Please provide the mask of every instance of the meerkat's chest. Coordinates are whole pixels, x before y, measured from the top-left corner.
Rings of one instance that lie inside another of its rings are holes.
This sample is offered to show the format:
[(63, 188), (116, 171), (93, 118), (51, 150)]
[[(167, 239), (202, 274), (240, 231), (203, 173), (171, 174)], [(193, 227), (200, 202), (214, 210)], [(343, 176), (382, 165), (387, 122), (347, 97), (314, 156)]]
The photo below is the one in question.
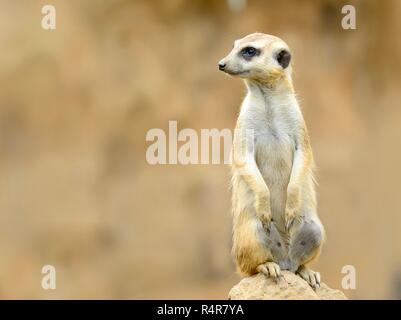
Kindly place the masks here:
[(293, 125), (286, 119), (269, 119), (267, 116), (265, 119), (261, 119), (254, 124), (255, 140), (255, 151), (267, 157), (286, 157), (290, 155), (292, 156), (292, 152), (294, 147), (294, 142)]
[(266, 120), (261, 122), (256, 126), (255, 135), (255, 159), (262, 174), (266, 180), (272, 183), (276, 180), (284, 184), (288, 179), (291, 173), (293, 159), (294, 145), (294, 139), (290, 124), (279, 120), (272, 121)]
[(264, 178), (274, 184), (279, 183), (285, 183), (291, 172), (292, 165), (295, 146), (295, 139), (300, 115), (294, 105), (282, 101), (270, 102), (268, 103), (263, 99), (250, 95), (245, 98), (239, 119), (243, 128), (252, 130), (254, 137), (254, 153), (256, 162)]

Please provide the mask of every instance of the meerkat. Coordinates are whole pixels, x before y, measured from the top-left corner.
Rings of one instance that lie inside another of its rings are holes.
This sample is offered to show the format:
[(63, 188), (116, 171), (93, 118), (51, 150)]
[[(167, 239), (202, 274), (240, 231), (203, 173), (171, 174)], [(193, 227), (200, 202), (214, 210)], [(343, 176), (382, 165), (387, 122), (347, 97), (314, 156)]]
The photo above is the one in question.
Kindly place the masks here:
[(233, 253), (240, 273), (247, 275), (262, 273), (268, 277), (279, 278), (281, 270), (289, 270), (299, 275), (314, 289), (320, 287), (320, 275), (306, 266), (318, 257), (325, 238), (324, 227), (318, 218), (314, 174), (314, 162), (308, 132), (293, 87), (290, 49), (284, 41), (275, 36), (259, 33), (254, 33), (235, 41), (232, 51), (218, 63), (219, 69), (230, 75), (242, 78), (248, 91), (242, 103), (234, 134), (232, 154), (232, 175)]

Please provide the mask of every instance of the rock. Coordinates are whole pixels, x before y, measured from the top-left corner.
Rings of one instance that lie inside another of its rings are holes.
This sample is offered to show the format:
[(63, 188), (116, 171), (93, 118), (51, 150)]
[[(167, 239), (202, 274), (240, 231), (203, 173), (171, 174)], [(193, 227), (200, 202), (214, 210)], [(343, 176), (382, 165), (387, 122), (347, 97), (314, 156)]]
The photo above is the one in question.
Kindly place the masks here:
[(341, 290), (332, 289), (323, 283), (322, 283), (320, 288), (315, 291), (303, 279), (291, 272), (287, 271), (282, 271), (282, 277), (278, 280), (271, 279), (261, 274), (259, 274), (249, 277), (243, 279), (230, 290), (229, 295), (230, 300), (303, 300), (346, 300), (347, 298)]

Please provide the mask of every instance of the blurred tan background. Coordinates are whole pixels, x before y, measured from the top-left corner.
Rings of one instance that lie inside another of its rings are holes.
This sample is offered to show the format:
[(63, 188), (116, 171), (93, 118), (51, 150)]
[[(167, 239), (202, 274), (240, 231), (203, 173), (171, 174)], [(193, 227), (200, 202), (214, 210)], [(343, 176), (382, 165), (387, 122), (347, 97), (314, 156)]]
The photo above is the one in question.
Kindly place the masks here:
[[(401, 169), (400, 83), (401, 77), (401, 1), (249, 0), (243, 10), (231, 11), (227, 1), (175, 0), (168, 1), (122, 0), (81, 1), (75, 0), (22, 1), (0, 0), (0, 298), (122, 298), (184, 298), (225, 299), (229, 290), (238, 280), (230, 254), (231, 240), (230, 195), (228, 191), (229, 169), (226, 165), (176, 165), (152, 166), (146, 163), (146, 132), (153, 128), (168, 129), (168, 120), (178, 120), (178, 128), (233, 128), (244, 90), (240, 80), (227, 77), (217, 69), (217, 62), (230, 50), (235, 39), (255, 31), (281, 36), (290, 46), (294, 54), (294, 83), (310, 132), (318, 169), (318, 196), (320, 216), (327, 230), (328, 239), (320, 259), (315, 265), (326, 283), (340, 289), (343, 265), (354, 265), (357, 271), (356, 290), (344, 291), (350, 298), (401, 298), (401, 202), (400, 191)], [(47, 32), (41, 28), (41, 9), (44, 4), (53, 4), (57, 11), (57, 30)], [(341, 29), (341, 6), (349, 3), (356, 6), (357, 30)], [(57, 272), (57, 289), (46, 291), (41, 288), (42, 265), (55, 265)]]

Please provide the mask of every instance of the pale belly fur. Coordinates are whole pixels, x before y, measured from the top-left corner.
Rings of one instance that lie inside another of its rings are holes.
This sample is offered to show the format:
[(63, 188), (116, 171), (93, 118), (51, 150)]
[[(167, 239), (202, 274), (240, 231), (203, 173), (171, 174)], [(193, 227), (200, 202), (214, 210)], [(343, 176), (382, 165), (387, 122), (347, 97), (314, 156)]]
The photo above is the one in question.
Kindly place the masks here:
[(293, 157), (293, 146), (289, 137), (278, 137), (265, 136), (266, 138), (258, 139), (261, 143), (256, 143), (256, 162), (261, 173), (270, 192), (270, 196), (272, 216), (279, 230), (284, 230), (284, 216), (287, 193), (287, 188), (291, 173)]

